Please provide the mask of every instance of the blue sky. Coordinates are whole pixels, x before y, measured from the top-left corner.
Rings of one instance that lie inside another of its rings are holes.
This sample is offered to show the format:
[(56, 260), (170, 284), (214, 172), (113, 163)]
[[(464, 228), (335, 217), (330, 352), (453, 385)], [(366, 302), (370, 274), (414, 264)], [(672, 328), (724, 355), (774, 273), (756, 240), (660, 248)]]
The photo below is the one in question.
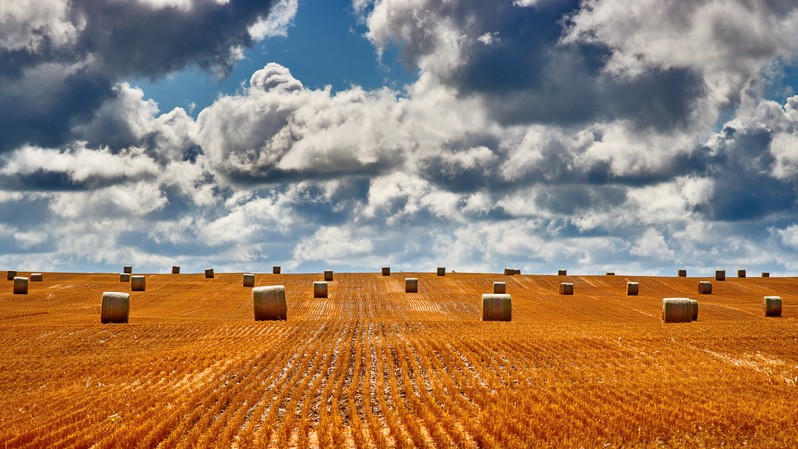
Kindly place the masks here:
[(115, 271), (125, 263), (144, 271), (166, 272), (175, 264), (194, 272), (211, 265), (221, 271), (268, 271), (275, 263), (290, 271), (370, 271), (389, 264), (397, 271), (432, 270), (441, 264), (457, 271), (500, 271), (507, 265), (533, 272), (673, 274), (680, 267), (695, 275), (709, 275), (717, 268), (795, 274), (798, 265), (798, 7), (791, 1), (638, 0), (632, 9), (626, 0), (561, 1), (313, 0), (41, 0), (32, 8), (26, 0), (11, 0), (0, 3), (0, 265), (19, 270)]

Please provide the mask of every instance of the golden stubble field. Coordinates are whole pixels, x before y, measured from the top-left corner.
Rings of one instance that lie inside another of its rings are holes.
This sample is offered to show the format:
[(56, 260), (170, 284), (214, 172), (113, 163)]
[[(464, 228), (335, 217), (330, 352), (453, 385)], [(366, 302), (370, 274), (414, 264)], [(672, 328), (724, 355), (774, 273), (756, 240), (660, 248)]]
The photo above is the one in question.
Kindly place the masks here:
[[(208, 280), (202, 274), (148, 275), (146, 292), (132, 292), (129, 324), (99, 324), (102, 291), (131, 291), (117, 274), (44, 273), (44, 283), (31, 283), (29, 295), (13, 295), (11, 281), (0, 280), (0, 443), (4, 447), (774, 447), (798, 447), (798, 278), (728, 278), (724, 283), (708, 278), (470, 274), (394, 273), (388, 278), (376, 273), (336, 273), (327, 299), (313, 299), (311, 281), (323, 279), (321, 274), (257, 274), (256, 285), (286, 285), (288, 321), (254, 322), (251, 289), (242, 286), (242, 274), (219, 274)], [(505, 281), (513, 302), (513, 322), (481, 322), (481, 294), (491, 292), (493, 280)], [(699, 300), (698, 322), (664, 325), (660, 319), (662, 297), (684, 296)], [(782, 318), (763, 318), (762, 296), (779, 295), (785, 300)], [(419, 277), (419, 294), (404, 294), (404, 277)], [(697, 295), (698, 280), (713, 280), (713, 295)], [(562, 280), (575, 283), (574, 297), (557, 295)], [(640, 282), (640, 297), (625, 296), (628, 280)]]

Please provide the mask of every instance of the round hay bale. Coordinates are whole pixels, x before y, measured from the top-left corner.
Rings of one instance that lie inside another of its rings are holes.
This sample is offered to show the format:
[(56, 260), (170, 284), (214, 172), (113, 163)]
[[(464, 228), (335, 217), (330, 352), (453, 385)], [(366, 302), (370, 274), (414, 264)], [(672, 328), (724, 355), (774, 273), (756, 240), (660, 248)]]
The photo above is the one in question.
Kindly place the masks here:
[(711, 294), (712, 292), (712, 285), (710, 281), (699, 281), (698, 286), (698, 293), (701, 294)]
[(130, 296), (128, 293), (118, 292), (103, 292), (102, 297), (101, 319), (101, 323), (105, 324), (110, 323), (127, 323), (129, 318)]
[(639, 292), (639, 287), (638, 282), (627, 282), (627, 296), (637, 296)]
[(505, 294), (506, 292), (506, 282), (494, 281), (493, 284), (493, 293), (496, 294)]
[(23, 277), (17, 276), (13, 278), (13, 294), (28, 294), (28, 277)]
[(416, 278), (405, 278), (405, 292), (408, 293), (417, 293), (418, 291), (418, 279)]
[(680, 277), (687, 277), (687, 270), (685, 269), (679, 269), (677, 272), (677, 276)]
[(696, 321), (698, 317), (698, 301), (693, 299), (690, 299), (691, 313), (691, 321)]
[(204, 271), (205, 277), (206, 279), (210, 279), (214, 278), (214, 269), (212, 268), (206, 268)]
[(515, 273), (515, 269), (511, 268), (505, 268), (504, 271), (504, 275), (514, 275)]
[(324, 281), (328, 281), (329, 282), (333, 281), (333, 271), (331, 270), (325, 270), (324, 273)]
[(272, 320), (287, 320), (287, 307), (285, 289), (284, 285), (277, 285), (273, 286), (266, 286), (256, 287), (252, 289), (254, 312), (254, 317), (255, 321)]
[(715, 277), (716, 280), (719, 281), (725, 281), (726, 277), (725, 270), (716, 270)]
[(507, 294), (482, 294), (483, 306), (482, 321), (511, 321), (512, 317), (512, 312), (511, 295)]
[(174, 274), (179, 274), (180, 272), (180, 267), (178, 266), (172, 266), (171, 273)]
[(313, 284), (313, 290), (314, 298), (328, 298), (328, 286), (327, 282), (314, 281)]
[(438, 267), (437, 270), (437, 276), (445, 276), (445, 267)]
[(8, 270), (7, 273), (7, 280), (9, 281), (13, 281), (16, 276), (17, 278), (17, 271), (13, 270)]
[(127, 265), (123, 267), (123, 272), (125, 273), (132, 274), (132, 267), (131, 265)]
[(573, 283), (561, 283), (559, 289), (559, 294), (562, 295), (573, 295), (574, 293), (574, 288)]
[(255, 275), (252, 273), (245, 273), (247, 274), (243, 274), (243, 287), (254, 287), (255, 283)]
[(521, 269), (514, 269), (514, 275), (521, 275)]
[(689, 298), (663, 298), (662, 321), (665, 323), (672, 323), (691, 322), (693, 314), (691, 303)]
[(145, 291), (146, 285), (146, 280), (145, 276), (141, 275), (135, 275), (131, 277), (131, 291)]
[(738, 279), (739, 278), (746, 278), (746, 270), (744, 269), (739, 269), (737, 272)]
[(281, 274), (281, 268), (282, 267), (274, 265), (273, 268), (272, 273), (275, 274)]
[(566, 276), (567, 274), (567, 270), (565, 269), (559, 269), (557, 274), (559, 275), (557, 276)]
[(30, 281), (33, 282), (41, 282), (43, 281), (43, 277), (42, 273), (31, 273), (30, 276)]
[(764, 296), (763, 301), (764, 317), (780, 317), (782, 314), (782, 301), (781, 297), (777, 296)]
[(770, 277), (770, 273), (768, 272), (762, 272), (761, 275), (762, 278), (768, 278)]
[(120, 282), (130, 282), (131, 280), (131, 274), (129, 273), (120, 273)]
[(390, 276), (391, 274), (391, 270), (389, 266), (383, 266), (381, 269), (382, 276)]
[(616, 274), (613, 272), (607, 272), (606, 271), (605, 276), (613, 276)]

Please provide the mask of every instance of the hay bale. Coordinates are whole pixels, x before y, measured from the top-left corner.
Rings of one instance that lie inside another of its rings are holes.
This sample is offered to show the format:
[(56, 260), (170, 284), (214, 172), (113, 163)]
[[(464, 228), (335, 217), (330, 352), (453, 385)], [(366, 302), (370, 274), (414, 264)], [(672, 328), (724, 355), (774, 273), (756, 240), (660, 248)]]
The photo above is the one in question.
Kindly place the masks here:
[(692, 321), (693, 311), (690, 298), (663, 298), (662, 321), (665, 323), (673, 323), (690, 322)]
[(123, 272), (125, 273), (132, 274), (132, 267), (131, 265), (127, 265), (123, 267)]
[(514, 275), (515, 273), (515, 269), (511, 268), (505, 268), (504, 271), (504, 275)]
[(127, 323), (129, 318), (130, 296), (128, 293), (118, 292), (103, 292), (102, 297), (101, 323), (105, 324), (110, 323)]
[(145, 291), (146, 283), (145, 276), (141, 275), (135, 275), (131, 277), (131, 291)]
[(567, 274), (567, 270), (565, 269), (559, 269), (558, 272), (558, 276), (566, 276)]
[(20, 277), (18, 276), (13, 278), (13, 294), (28, 294), (28, 277)]
[(574, 287), (572, 283), (561, 283), (559, 289), (559, 294), (562, 295), (573, 295), (574, 293)]
[(746, 278), (746, 270), (744, 269), (738, 269), (737, 274), (738, 278)]
[(780, 317), (782, 313), (782, 301), (781, 297), (777, 296), (765, 296), (763, 299), (764, 316), (769, 317)]
[(699, 281), (698, 286), (698, 293), (701, 294), (711, 294), (712, 292), (712, 285), (710, 281)]
[(715, 277), (716, 280), (719, 281), (725, 281), (726, 277), (725, 270), (716, 270)]
[(314, 298), (328, 298), (328, 286), (327, 282), (315, 281), (317, 282), (313, 282), (313, 288)]
[(512, 315), (511, 295), (507, 294), (482, 294), (483, 306), (482, 321), (511, 321)]
[(205, 278), (210, 279), (214, 278), (214, 269), (212, 268), (207, 268), (204, 270)]
[(762, 278), (768, 278), (770, 277), (770, 273), (768, 272), (762, 272), (761, 275)]
[(180, 272), (180, 267), (178, 266), (172, 266), (171, 273), (174, 274), (179, 274)]
[(691, 321), (696, 321), (698, 317), (698, 301), (693, 299), (690, 299), (691, 313)]
[(687, 275), (687, 270), (685, 269), (679, 269), (677, 272), (677, 276), (680, 277), (686, 277)]
[(328, 281), (329, 282), (333, 281), (333, 271), (331, 270), (325, 270), (324, 273), (324, 281)]
[(493, 293), (496, 294), (505, 294), (506, 292), (506, 283), (504, 282), (495, 281), (494, 283), (493, 281)]
[(131, 274), (129, 273), (120, 273), (120, 282), (130, 282), (131, 280)]
[(279, 266), (273, 266), (273, 270), (272, 273), (275, 274), (281, 274), (281, 267)]
[(437, 270), (437, 276), (445, 276), (445, 267), (438, 267)]
[(30, 276), (30, 281), (33, 282), (41, 282), (43, 281), (43, 277), (42, 273), (31, 273)]
[(243, 287), (254, 287), (255, 281), (255, 275), (252, 273), (245, 273), (247, 274), (243, 274)]
[(405, 278), (405, 292), (408, 293), (417, 293), (418, 291), (418, 279), (416, 278)]
[(639, 292), (639, 287), (638, 282), (627, 282), (627, 296), (637, 296)]
[(613, 272), (607, 272), (606, 271), (605, 276), (613, 276), (616, 274)]
[(285, 289), (284, 285), (277, 285), (273, 286), (266, 286), (256, 287), (252, 289), (254, 312), (254, 317), (255, 321), (270, 320), (287, 320), (287, 307)]
[(521, 269), (515, 269), (514, 271), (514, 275), (521, 275)]
[(13, 281), (16, 276), (17, 278), (17, 271), (13, 270), (8, 270), (7, 273), (7, 280), (9, 281)]
[(381, 269), (382, 276), (390, 276), (391, 274), (391, 270), (389, 266), (383, 266)]

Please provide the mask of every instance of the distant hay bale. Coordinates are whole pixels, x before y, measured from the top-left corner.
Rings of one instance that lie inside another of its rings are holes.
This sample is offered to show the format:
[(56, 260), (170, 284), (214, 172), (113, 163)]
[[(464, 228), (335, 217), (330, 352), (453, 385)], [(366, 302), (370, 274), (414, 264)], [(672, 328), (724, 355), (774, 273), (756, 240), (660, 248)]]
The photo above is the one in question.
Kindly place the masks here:
[(739, 278), (746, 278), (746, 270), (744, 269), (739, 269), (737, 272), (738, 279)]
[(573, 295), (574, 293), (574, 288), (573, 283), (561, 283), (559, 289), (559, 294), (562, 295)]
[(255, 281), (255, 275), (252, 273), (245, 273), (247, 274), (243, 274), (243, 287), (254, 287)]
[(762, 278), (768, 278), (770, 277), (770, 273), (768, 272), (762, 272), (761, 275)]
[(13, 294), (28, 294), (28, 277), (20, 277), (18, 276), (13, 278)]
[(677, 276), (680, 277), (686, 277), (687, 275), (687, 270), (685, 269), (679, 269), (677, 272)]
[(212, 279), (210, 278), (214, 278), (214, 269), (212, 268), (207, 268), (204, 270), (205, 276), (205, 278)]
[(627, 296), (637, 296), (639, 292), (639, 287), (638, 282), (627, 282)]
[(511, 295), (507, 294), (482, 294), (483, 306), (482, 321), (511, 321), (512, 317), (512, 312)]
[(390, 276), (391, 274), (391, 270), (389, 266), (383, 266), (381, 269), (382, 276)]
[(416, 278), (405, 278), (405, 292), (408, 293), (417, 293), (418, 291), (418, 279)]
[(558, 271), (558, 275), (561, 276), (566, 276), (567, 274), (567, 270), (565, 269), (559, 269)]
[(17, 278), (17, 271), (12, 270), (8, 270), (7, 273), (7, 280), (9, 281), (13, 281), (16, 276)]
[(693, 310), (690, 298), (663, 298), (662, 321), (665, 323), (671, 323), (692, 322)]
[(691, 321), (696, 321), (698, 317), (698, 301), (693, 299), (690, 299), (691, 313)]
[(276, 266), (273, 266), (273, 270), (272, 273), (275, 274), (281, 274), (281, 268), (282, 267), (274, 265)]
[(515, 273), (515, 269), (513, 268), (505, 268), (504, 271), (504, 275), (514, 275)]
[(172, 266), (171, 273), (174, 274), (179, 274), (180, 272), (180, 267), (178, 266)]
[(766, 296), (763, 298), (764, 316), (769, 317), (780, 317), (782, 314), (782, 301), (781, 297), (777, 296)]
[(130, 282), (131, 278), (131, 274), (129, 273), (120, 273), (120, 282)]
[(315, 281), (317, 282), (313, 282), (313, 288), (314, 298), (328, 298), (328, 286), (327, 282)]
[(333, 271), (331, 270), (325, 270), (324, 273), (324, 281), (329, 281), (327, 282), (333, 281)]
[(125, 273), (132, 274), (132, 267), (131, 265), (127, 265), (123, 267), (123, 272)]
[(437, 276), (445, 276), (445, 267), (438, 267), (437, 270)]
[(726, 277), (725, 270), (716, 270), (715, 277), (716, 280), (719, 281), (725, 281)]
[(131, 277), (131, 291), (145, 291), (146, 285), (146, 281), (145, 276), (141, 275), (135, 275)]
[(128, 293), (118, 292), (103, 292), (102, 297), (101, 319), (101, 323), (105, 324), (110, 323), (127, 323), (129, 318), (130, 300), (130, 296)]
[(521, 269), (516, 269), (518, 268), (514, 269), (514, 273), (512, 274), (517, 275), (521, 275)]
[(506, 283), (504, 282), (494, 281), (493, 284), (493, 293), (496, 294), (505, 294), (506, 292)]
[(31, 273), (30, 276), (30, 281), (33, 282), (41, 282), (43, 281), (43, 277), (42, 273)]
[(272, 320), (287, 320), (287, 307), (285, 289), (284, 285), (277, 285), (273, 286), (268, 286), (256, 287), (252, 289), (254, 312), (254, 317), (255, 321)]
[(699, 281), (698, 286), (698, 293), (701, 294), (711, 294), (712, 292), (712, 285), (710, 281)]
[(613, 276), (616, 274), (613, 272), (607, 272), (606, 271), (605, 276)]

